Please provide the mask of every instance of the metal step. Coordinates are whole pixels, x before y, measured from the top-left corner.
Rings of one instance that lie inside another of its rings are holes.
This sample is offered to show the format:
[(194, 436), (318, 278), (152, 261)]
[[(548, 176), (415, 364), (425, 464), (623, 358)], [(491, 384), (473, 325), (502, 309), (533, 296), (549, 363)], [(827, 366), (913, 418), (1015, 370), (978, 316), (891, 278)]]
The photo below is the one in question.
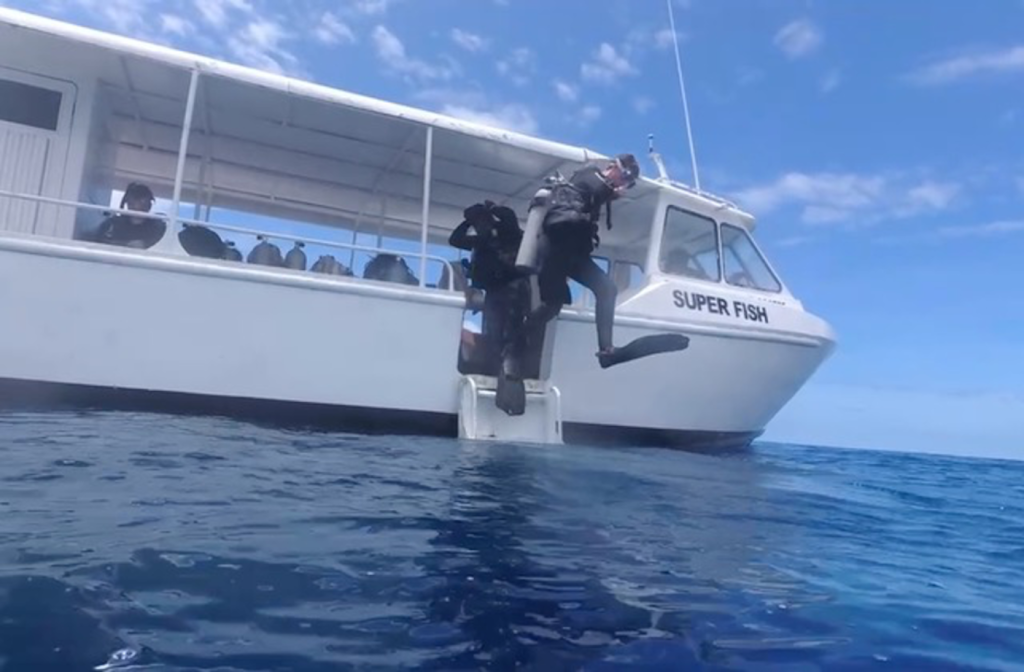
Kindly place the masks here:
[(497, 378), (489, 376), (467, 375), (462, 377), (460, 384), (459, 437), (463, 439), (518, 442), (561, 445), (562, 441), (561, 396), (557, 387), (546, 381), (532, 380), (523, 381), (526, 391), (526, 409), (523, 415), (509, 416), (495, 405)]

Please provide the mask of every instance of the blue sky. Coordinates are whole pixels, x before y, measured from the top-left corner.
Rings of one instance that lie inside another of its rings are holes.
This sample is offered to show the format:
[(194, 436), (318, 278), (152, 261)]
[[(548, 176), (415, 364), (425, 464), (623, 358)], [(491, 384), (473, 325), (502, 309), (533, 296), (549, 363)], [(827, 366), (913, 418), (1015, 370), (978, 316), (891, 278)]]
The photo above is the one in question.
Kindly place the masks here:
[[(992, 0), (971, 4), (917, 0), (894, 3), (847, 0), (674, 0), (702, 187), (730, 196), (759, 216), (758, 240), (798, 297), (835, 325), (841, 348), (771, 427), (766, 438), (819, 444), (1024, 457), (1024, 279), (1011, 269), (1024, 250), (1024, 1)], [(608, 151), (645, 153), (647, 133), (653, 133), (674, 177), (692, 182), (665, 1), (415, 0), (34, 0), (10, 5), (360, 92)]]

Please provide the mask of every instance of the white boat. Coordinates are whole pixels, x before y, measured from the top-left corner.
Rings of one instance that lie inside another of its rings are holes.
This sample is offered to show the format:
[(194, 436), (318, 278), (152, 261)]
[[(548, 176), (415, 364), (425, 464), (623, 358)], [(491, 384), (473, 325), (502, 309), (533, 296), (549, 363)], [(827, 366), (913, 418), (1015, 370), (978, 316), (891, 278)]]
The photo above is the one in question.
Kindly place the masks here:
[[(0, 333), (0, 400), (6, 406), (26, 403), (247, 415), (277, 422), (300, 421), (362, 431), (437, 434), (482, 439), (707, 447), (746, 445), (759, 434), (832, 352), (836, 340), (828, 323), (804, 309), (753, 242), (754, 218), (733, 203), (660, 176), (643, 179), (615, 204), (614, 229), (602, 232), (600, 250), (619, 286), (614, 338), (620, 344), (647, 333), (676, 332), (690, 337), (689, 348), (602, 370), (596, 361), (596, 330), (587, 292), (550, 325), (525, 415), (510, 417), (494, 408), (494, 379), (467, 371), (464, 346), (467, 299), (446, 241), (467, 206), (486, 199), (513, 207), (522, 219), (543, 178), (608, 157), (598, 152), (493, 128), (8, 9), (0, 11), (0, 308), (7, 319)], [(278, 244), (302, 237), (219, 218), (222, 213), (245, 213), (322, 226), (322, 236), (305, 242), (352, 256), (358, 231), (410, 243), (401, 252), (418, 280), (413, 285), (188, 255), (174, 234), (145, 250), (89, 242), (117, 191), (135, 180), (169, 201), (167, 231), (200, 225), (240, 241), (262, 233)], [(696, 260), (681, 267), (680, 250)]]

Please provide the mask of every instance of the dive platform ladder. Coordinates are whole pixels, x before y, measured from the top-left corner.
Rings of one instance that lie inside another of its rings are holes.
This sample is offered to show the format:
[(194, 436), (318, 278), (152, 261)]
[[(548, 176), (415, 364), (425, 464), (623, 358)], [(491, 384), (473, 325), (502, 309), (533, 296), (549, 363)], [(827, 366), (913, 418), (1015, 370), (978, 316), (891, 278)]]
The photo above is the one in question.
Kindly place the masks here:
[(510, 416), (496, 406), (497, 378), (492, 376), (464, 375), (461, 381), (459, 393), (459, 438), (474, 440), (489, 440), (549, 444), (562, 444), (561, 395), (557, 387), (546, 381), (525, 379), (526, 401), (525, 414)]

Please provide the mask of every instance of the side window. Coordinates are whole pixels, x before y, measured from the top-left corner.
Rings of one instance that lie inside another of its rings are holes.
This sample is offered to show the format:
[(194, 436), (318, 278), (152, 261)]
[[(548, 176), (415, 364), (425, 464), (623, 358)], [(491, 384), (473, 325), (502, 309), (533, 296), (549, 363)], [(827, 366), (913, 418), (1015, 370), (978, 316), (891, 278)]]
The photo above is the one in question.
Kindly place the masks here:
[(630, 264), (630, 270), (629, 287), (633, 287), (641, 285), (644, 281), (646, 276), (643, 267), (637, 264)]
[[(569, 283), (570, 294), (572, 301), (572, 305), (585, 307), (593, 305), (593, 295), (585, 287), (570, 278)], [(593, 255), (592, 259), (604, 272), (609, 273), (609, 260), (604, 257)]]
[(619, 290), (623, 291), (642, 284), (644, 276), (642, 268), (636, 263), (625, 261), (616, 261), (612, 269), (612, 276)]
[(734, 225), (722, 224), (722, 240), (726, 281), (730, 284), (773, 292), (781, 292), (781, 284), (773, 273), (745, 230)]
[(49, 131), (57, 131), (62, 98), (61, 92), (0, 78), (0, 121), (12, 123)]
[(670, 206), (667, 213), (659, 260), (661, 270), (666, 273), (716, 282), (720, 280), (717, 229), (714, 220)]

